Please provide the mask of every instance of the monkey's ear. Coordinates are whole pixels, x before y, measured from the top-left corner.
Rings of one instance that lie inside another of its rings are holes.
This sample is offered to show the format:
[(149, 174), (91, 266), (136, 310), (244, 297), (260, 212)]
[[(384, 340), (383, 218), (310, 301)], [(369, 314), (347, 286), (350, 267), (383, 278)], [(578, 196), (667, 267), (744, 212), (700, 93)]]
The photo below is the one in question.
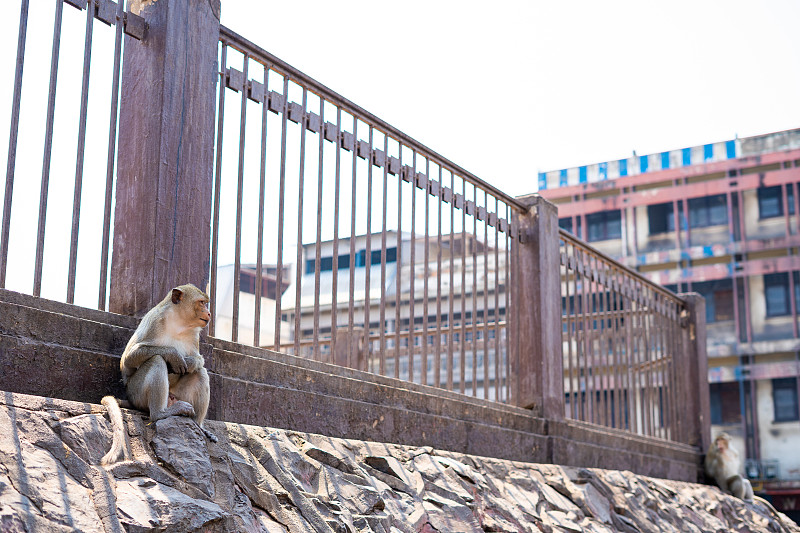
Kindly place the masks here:
[(181, 290), (177, 288), (173, 288), (172, 290), (171, 297), (171, 301), (175, 304), (179, 303), (181, 299), (183, 294)]

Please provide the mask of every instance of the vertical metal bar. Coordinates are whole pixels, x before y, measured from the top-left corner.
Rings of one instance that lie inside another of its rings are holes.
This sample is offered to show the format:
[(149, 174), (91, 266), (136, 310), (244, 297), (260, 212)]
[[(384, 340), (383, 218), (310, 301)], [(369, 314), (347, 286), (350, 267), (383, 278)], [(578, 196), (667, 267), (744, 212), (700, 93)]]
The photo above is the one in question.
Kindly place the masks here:
[[(320, 360), (319, 332), (320, 315), (321, 267), (322, 216), (323, 207), (324, 147), (324, 129), (325, 125), (324, 114), (324, 100), (320, 95), (320, 130), (318, 134), (319, 139), (318, 156), (317, 212), (316, 227), (315, 259), (314, 280), (314, 314), (313, 337), (313, 359)], [(333, 328), (333, 324), (331, 324), (331, 331)]]
[(386, 331), (387, 327), (386, 316), (386, 277), (387, 255), (387, 204), (388, 170), (388, 134), (384, 133), (384, 155), (385, 159), (383, 167), (382, 204), (381, 254), (381, 272), (380, 305), (379, 311), (380, 321), (380, 348), (379, 375), (386, 375)]
[(592, 280), (591, 267), (587, 258), (588, 254), (583, 250), (581, 250), (580, 259), (580, 264), (583, 271), (581, 280), (582, 282), (582, 304), (583, 326), (584, 364), (585, 400), (584, 402), (586, 411), (584, 421), (594, 422), (594, 384), (593, 351), (593, 341), (590, 303), (592, 296)]
[(567, 345), (567, 367), (568, 377), (566, 390), (569, 400), (569, 406), (571, 413), (566, 414), (577, 420), (577, 392), (574, 386), (575, 382), (573, 377), (575, 370), (573, 366), (573, 315), (571, 311), (574, 307), (575, 303), (575, 298), (570, 290), (570, 270), (571, 262), (570, 247), (575, 247), (568, 241), (564, 241), (563, 246), (564, 286), (564, 302), (562, 312), (565, 325), (565, 333), (564, 337)]
[(243, 192), (244, 180), (244, 161), (246, 130), (247, 88), (249, 55), (245, 52), (243, 62), (243, 74), (244, 86), (241, 90), (241, 97), (240, 120), (238, 166), (237, 198), (236, 203), (235, 245), (234, 268), (234, 279), (231, 340), (238, 343), (239, 321), (239, 310), (241, 267), (242, 221)]
[[(454, 316), (454, 281), (455, 259), (455, 221), (454, 198), (455, 190), (454, 186), (455, 182), (455, 174), (450, 170), (450, 217), (449, 221), (450, 225), (449, 256), (448, 318), (447, 323), (448, 327), (447, 342), (447, 390), (453, 391), (454, 363), (453, 353), (455, 331)], [(463, 309), (463, 299), (461, 303)]]
[(336, 335), (338, 324), (337, 310), (338, 302), (338, 266), (339, 258), (338, 254), (339, 244), (339, 202), (341, 170), (341, 108), (337, 107), (336, 115), (335, 168), (334, 201), (334, 211), (332, 265), (332, 280), (331, 329), (330, 354), (332, 359), (336, 351)]
[(41, 292), (45, 229), (50, 171), (55, 100), (55, 96), (57, 83), (58, 65), (63, 7), (63, 0), (57, 0), (55, 16), (53, 43), (51, 58), (50, 77), (47, 116), (40, 195), (35, 268), (34, 275), (33, 296), (40, 296)]
[[(353, 338), (354, 319), (355, 259), (356, 227), (356, 210), (357, 170), (358, 136), (357, 130), (358, 120), (354, 115), (353, 120), (353, 136), (354, 142), (352, 152), (352, 173), (351, 196), (351, 217), (350, 215), (351, 226), (349, 248), (349, 283), (348, 290), (349, 294), (348, 303), (348, 330), (350, 339)], [(347, 354), (348, 366), (352, 368), (354, 367), (353, 341), (348, 343)]]
[(373, 127), (370, 123), (368, 126), (368, 137), (369, 149), (366, 155), (367, 173), (367, 210), (366, 233), (365, 258), (365, 290), (363, 318), (364, 330), (364, 355), (365, 359), (364, 366), (359, 368), (366, 371), (371, 367), (372, 343), (370, 339), (371, 325), (370, 313), (371, 287), (372, 251), (372, 212), (373, 206), (372, 202), (373, 170), (372, 158), (374, 135)]
[(416, 339), (415, 330), (416, 325), (415, 320), (415, 299), (416, 293), (415, 280), (416, 276), (415, 267), (416, 255), (415, 251), (416, 243), (416, 174), (417, 154), (416, 150), (412, 150), (412, 160), (410, 181), (411, 189), (411, 224), (410, 247), (409, 302), (409, 329), (408, 333), (409, 353), (409, 381), (414, 383), (415, 359), (415, 343)]
[[(472, 217), (473, 227), (470, 239), (472, 254), (472, 268), (473, 276), (471, 289), (472, 299), (471, 327), (472, 337), (471, 343), (472, 353), (472, 396), (477, 397), (478, 362), (477, 353), (478, 347), (477, 296), (477, 220), (477, 212), (472, 212)], [(474, 209), (477, 211), (477, 186), (473, 185), (473, 195)]]
[(506, 393), (505, 397), (506, 401), (510, 401), (511, 395), (511, 343), (510, 326), (514, 317), (511, 304), (511, 292), (509, 288), (512, 287), (511, 268), (511, 264), (512, 260), (510, 250), (511, 237), (510, 235), (511, 207), (506, 203), (505, 218), (507, 224), (505, 235), (505, 277), (504, 284), (505, 316), (506, 327), (505, 328), (505, 339), (506, 343), (505, 350), (505, 375), (507, 376), (506, 385)]
[(402, 269), (402, 186), (403, 181), (400, 172), (402, 172), (402, 165), (403, 147), (402, 143), (398, 142), (398, 150), (399, 170), (397, 175), (398, 191), (398, 211), (396, 244), (397, 248), (396, 253), (397, 260), (395, 282), (395, 325), (394, 329), (395, 337), (395, 378), (400, 378), (400, 354), (401, 336), (400, 332), (401, 318), (401, 312), (400, 308), (402, 283), (401, 279)]
[[(429, 189), (427, 184), (423, 194), (425, 205), (424, 266), (423, 293), (423, 328), (421, 366), (421, 383), (427, 386), (428, 358), (428, 341), (429, 337), (428, 330), (428, 321), (429, 309), (428, 305), (429, 271), (429, 250), (430, 246), (429, 233), (429, 211), (430, 197), (428, 193)], [(429, 159), (426, 157), (425, 166), (426, 179), (429, 179), (430, 174)]]
[[(494, 229), (494, 258), (495, 262), (494, 267), (494, 329), (494, 360), (495, 382), (495, 401), (501, 401), (501, 389), (503, 380), (500, 365), (501, 354), (500, 349), (500, 325), (499, 290), (499, 219), (496, 218)], [(495, 201), (494, 214), (499, 215), (499, 199), (495, 196)]]
[[(488, 324), (488, 310), (489, 306), (488, 291), (488, 253), (489, 246), (488, 235), (488, 219), (483, 220), (484, 234), (484, 253), (483, 260), (484, 266), (483, 271), (484, 275), (483, 284), (483, 308), (482, 312), (483, 328), (483, 343), (484, 347), (483, 352), (484, 382), (484, 399), (489, 399), (490, 383), (490, 375), (489, 370), (490, 368)], [(484, 189), (484, 208), (487, 214), (486, 217), (488, 218), (488, 194)]]
[(117, 23), (115, 27), (115, 42), (112, 81), (108, 148), (107, 155), (106, 181), (103, 224), (101, 260), (98, 305), (98, 309), (105, 310), (106, 300), (106, 288), (108, 280), (108, 264), (110, 237), (110, 230), (111, 210), (115, 160), (119, 91), (121, 59), (121, 50), (123, 27), (122, 21), (124, 11), (122, 2), (118, 2), (116, 15)]
[(221, 178), (221, 168), (223, 133), (224, 118), (226, 63), (227, 44), (223, 42), (221, 49), (221, 54), (218, 109), (218, 115), (215, 172), (214, 199), (212, 229), (212, 239), (210, 285), (210, 311), (212, 319), (209, 329), (209, 336), (215, 336), (217, 281), (218, 246), (219, 234), (219, 221)]
[(283, 83), (282, 124), (281, 129), (281, 147), (278, 203), (279, 201), (277, 226), (278, 232), (278, 247), (276, 273), (275, 325), (274, 338), (274, 348), (277, 352), (281, 350), (281, 324), (282, 320), (281, 297), (283, 282), (283, 248), (284, 232), (285, 198), (286, 155), (288, 108), (288, 86), (289, 80), (288, 76), (284, 76)]
[(6, 179), (2, 220), (2, 234), (0, 238), (0, 288), (5, 288), (6, 271), (8, 252), (11, 210), (15, 169), (21, 95), (21, 91), (27, 31), (27, 24), (29, 5), (29, 0), (21, 0), (20, 15), (14, 85), (11, 113)]
[(443, 184), (442, 180), (443, 176), (442, 167), (439, 163), (438, 169), (439, 193), (436, 200), (437, 208), (437, 267), (436, 308), (437, 317), (436, 322), (435, 364), (434, 386), (441, 387), (441, 370), (442, 363), (441, 356), (442, 334), (442, 289), (441, 285), (442, 279), (442, 192)]
[[(462, 220), (460, 237), (461, 243), (462, 258), (461, 265), (461, 324), (460, 347), (460, 392), (464, 395), (466, 387), (465, 385), (466, 377), (466, 312), (466, 249), (467, 245), (466, 224), (466, 210), (464, 205), (461, 206), (461, 216)], [(463, 202), (466, 202), (466, 180), (461, 177)]]
[(81, 94), (80, 113), (78, 132), (78, 142), (76, 160), (76, 168), (74, 188), (70, 251), (68, 267), (67, 294), (66, 299), (69, 304), (74, 303), (77, 262), (77, 255), (80, 215), (82, 184), (85, 149), (86, 124), (88, 109), (88, 98), (94, 14), (95, 10), (92, 2), (87, 8), (87, 16), (85, 32), (83, 71)]
[(609, 377), (610, 366), (609, 359), (609, 348), (614, 339), (609, 337), (609, 332), (607, 327), (608, 303), (605, 269), (605, 262), (598, 257), (596, 261), (598, 268), (599, 285), (598, 302), (599, 303), (598, 310), (601, 318), (600, 322), (600, 362), (602, 371), (600, 376), (602, 392), (603, 410), (603, 424), (609, 427), (612, 427), (611, 418), (609, 394), (610, 394)]
[[(266, 167), (267, 126), (268, 120), (269, 68), (265, 65), (263, 78), (264, 94), (262, 106), (260, 150), (259, 191), (257, 242), (256, 257), (257, 255), (256, 272), (254, 318), (254, 346), (261, 346), (260, 332), (261, 326), (261, 301), (264, 293), (263, 286), (263, 234), (265, 214)], [(278, 287), (275, 286), (275, 298), (279, 298), (281, 295)]]
[(297, 215), (298, 219), (297, 238), (296, 244), (297, 248), (295, 271), (295, 283), (294, 328), (295, 332), (294, 337), (294, 354), (300, 357), (300, 338), (302, 334), (301, 323), (301, 316), (302, 278), (304, 250), (303, 245), (303, 218), (305, 163), (306, 133), (307, 129), (306, 115), (307, 111), (307, 88), (303, 85), (302, 108), (302, 115), (300, 123), (300, 144), (298, 186), (298, 211)]
[(610, 268), (610, 284), (612, 288), (613, 298), (612, 308), (613, 314), (613, 382), (614, 403), (615, 409), (614, 426), (620, 430), (624, 429), (624, 407), (622, 393), (622, 380), (621, 365), (623, 349), (623, 344), (625, 339), (620, 330), (621, 325), (620, 323), (622, 308), (619, 281), (619, 270), (615, 267)]

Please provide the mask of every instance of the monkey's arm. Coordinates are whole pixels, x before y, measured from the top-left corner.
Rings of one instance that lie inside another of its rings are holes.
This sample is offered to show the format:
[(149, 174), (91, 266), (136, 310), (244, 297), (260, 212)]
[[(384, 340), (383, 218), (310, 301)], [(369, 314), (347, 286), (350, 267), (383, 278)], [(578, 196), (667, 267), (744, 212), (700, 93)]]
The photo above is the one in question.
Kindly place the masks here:
[(139, 343), (134, 345), (124, 354), (122, 363), (125, 368), (136, 369), (152, 357), (156, 355), (162, 356), (170, 368), (172, 372), (180, 374), (186, 373), (187, 369), (187, 363), (177, 350), (171, 346), (151, 345)]

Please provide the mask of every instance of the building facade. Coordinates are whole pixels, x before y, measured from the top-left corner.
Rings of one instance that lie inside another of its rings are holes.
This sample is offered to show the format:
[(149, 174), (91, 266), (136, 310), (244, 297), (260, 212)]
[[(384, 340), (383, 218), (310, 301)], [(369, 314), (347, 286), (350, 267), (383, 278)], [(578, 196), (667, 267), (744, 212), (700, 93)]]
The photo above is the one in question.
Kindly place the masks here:
[(539, 174), (539, 193), (558, 206), (561, 227), (674, 292), (697, 292), (705, 297), (713, 432), (728, 431), (746, 456), (746, 473), (758, 491), (770, 496), (778, 509), (797, 515), (800, 505), (800, 417), (799, 407), (800, 341), (798, 315), (800, 303), (800, 129), (658, 153)]

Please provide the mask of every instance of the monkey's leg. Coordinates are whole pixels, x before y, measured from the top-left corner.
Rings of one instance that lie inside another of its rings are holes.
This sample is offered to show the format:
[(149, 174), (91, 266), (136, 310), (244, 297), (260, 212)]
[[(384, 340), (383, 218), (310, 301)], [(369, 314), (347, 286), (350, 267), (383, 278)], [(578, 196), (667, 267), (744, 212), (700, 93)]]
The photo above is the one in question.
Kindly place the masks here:
[(134, 406), (142, 410), (149, 411), (150, 418), (154, 421), (171, 416), (181, 416), (194, 417), (195, 413), (192, 405), (184, 401), (178, 401), (169, 406), (169, 383), (167, 371), (167, 364), (161, 356), (155, 355), (140, 366), (127, 383), (127, 391), (129, 399)]
[(198, 371), (180, 376), (176, 381), (173, 376), (173, 382), (170, 388), (170, 393), (178, 399), (191, 404), (194, 408), (195, 414), (194, 418), (198, 425), (210, 440), (217, 443), (217, 437), (203, 426), (207, 412), (210, 399), (210, 390), (208, 374), (205, 368), (201, 367)]

